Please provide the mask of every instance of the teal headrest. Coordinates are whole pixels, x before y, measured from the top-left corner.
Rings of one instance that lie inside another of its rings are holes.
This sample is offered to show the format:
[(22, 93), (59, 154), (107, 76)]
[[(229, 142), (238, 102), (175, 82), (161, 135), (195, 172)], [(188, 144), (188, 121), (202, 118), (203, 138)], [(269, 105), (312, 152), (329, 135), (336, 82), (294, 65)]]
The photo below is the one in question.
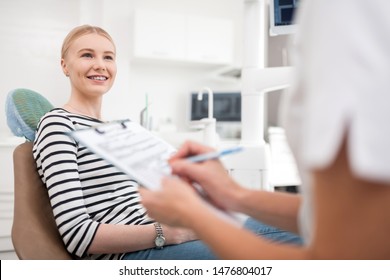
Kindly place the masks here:
[(20, 88), (11, 91), (8, 93), (6, 101), (6, 111), (7, 123), (10, 129), (15, 136), (24, 137), (29, 141), (34, 141), (37, 126), (42, 116), (55, 107), (44, 97), (35, 91), (27, 89)]

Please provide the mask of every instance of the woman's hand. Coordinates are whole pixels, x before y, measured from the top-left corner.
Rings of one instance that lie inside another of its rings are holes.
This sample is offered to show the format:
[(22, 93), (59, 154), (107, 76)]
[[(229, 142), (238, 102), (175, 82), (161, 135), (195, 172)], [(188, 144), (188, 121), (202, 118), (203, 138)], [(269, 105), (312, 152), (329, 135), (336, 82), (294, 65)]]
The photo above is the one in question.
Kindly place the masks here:
[(165, 224), (162, 224), (162, 226), (167, 245), (178, 244), (194, 240), (197, 240), (198, 238), (194, 232), (192, 230), (183, 228), (176, 227), (172, 227)]

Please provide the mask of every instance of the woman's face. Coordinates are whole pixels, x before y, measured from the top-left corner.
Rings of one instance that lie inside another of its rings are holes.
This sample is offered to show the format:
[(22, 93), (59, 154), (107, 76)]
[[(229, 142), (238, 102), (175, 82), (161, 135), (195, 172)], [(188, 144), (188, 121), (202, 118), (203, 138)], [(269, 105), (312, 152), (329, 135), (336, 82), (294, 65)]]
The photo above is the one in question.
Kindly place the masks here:
[(73, 94), (77, 94), (89, 98), (93, 98), (100, 97), (112, 87), (116, 75), (117, 69), (115, 59), (115, 46), (104, 36), (92, 33), (77, 38), (70, 46), (66, 57), (62, 59), (61, 63), (64, 73), (70, 78)]

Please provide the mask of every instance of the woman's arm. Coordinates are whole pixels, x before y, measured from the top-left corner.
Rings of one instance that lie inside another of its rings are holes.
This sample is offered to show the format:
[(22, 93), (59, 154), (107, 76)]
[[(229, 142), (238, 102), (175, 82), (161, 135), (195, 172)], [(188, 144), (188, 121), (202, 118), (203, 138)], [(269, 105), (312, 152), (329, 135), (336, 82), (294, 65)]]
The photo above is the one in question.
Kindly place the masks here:
[[(147, 249), (155, 247), (154, 241), (156, 236), (156, 231), (153, 224), (143, 225), (129, 225), (107, 224), (101, 224), (98, 229), (88, 250), (88, 254), (117, 253), (130, 252)], [(175, 228), (164, 225), (162, 225), (164, 236), (166, 240), (166, 245), (178, 244), (197, 239), (192, 231), (181, 228)]]
[[(101, 208), (107, 207), (103, 200), (98, 201), (93, 199), (93, 195), (103, 192), (104, 188), (91, 189), (95, 182), (90, 178), (103, 175), (106, 168), (101, 168), (101, 173), (91, 173), (83, 180), (90, 180), (91, 185), (89, 193), (82, 193), (80, 173), (86, 171), (78, 166), (77, 143), (66, 134), (75, 128), (71, 120), (62, 115), (52, 114), (42, 120), (35, 145), (35, 155), (43, 179), (47, 187), (58, 229), (69, 252), (81, 257), (88, 252), (90, 254), (96, 253), (108, 254), (130, 252), (155, 247), (154, 242), (156, 232), (153, 224), (143, 225), (119, 225), (100, 223), (92, 218), (94, 214), (87, 210), (87, 204), (95, 205), (95, 211), (99, 212)], [(176, 244), (195, 239), (194, 233), (188, 230), (180, 229), (173, 229), (167, 226), (163, 226), (167, 244)], [(139, 215), (143, 214), (144, 210), (139, 210)], [(138, 194), (133, 198), (138, 200)], [(135, 205), (141, 209), (140, 205)]]
[(72, 254), (81, 257), (85, 254), (88, 247), (98, 227), (98, 223), (91, 220), (86, 208), (79, 175), (79, 168), (77, 164), (77, 143), (66, 134), (74, 129), (74, 125), (70, 119), (63, 115), (56, 113), (49, 113), (43, 117), (38, 127), (37, 135), (34, 145), (34, 156), (37, 163), (38, 170), (48, 190), (49, 197), (57, 227), (67, 250)]

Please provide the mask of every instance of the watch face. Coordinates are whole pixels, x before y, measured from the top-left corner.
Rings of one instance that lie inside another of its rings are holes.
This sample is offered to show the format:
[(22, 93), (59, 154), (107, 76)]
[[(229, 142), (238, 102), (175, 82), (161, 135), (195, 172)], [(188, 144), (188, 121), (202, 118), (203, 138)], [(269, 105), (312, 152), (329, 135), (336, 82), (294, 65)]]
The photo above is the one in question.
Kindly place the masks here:
[(157, 247), (161, 247), (164, 246), (165, 242), (165, 238), (162, 236), (157, 236), (155, 240), (155, 244)]

